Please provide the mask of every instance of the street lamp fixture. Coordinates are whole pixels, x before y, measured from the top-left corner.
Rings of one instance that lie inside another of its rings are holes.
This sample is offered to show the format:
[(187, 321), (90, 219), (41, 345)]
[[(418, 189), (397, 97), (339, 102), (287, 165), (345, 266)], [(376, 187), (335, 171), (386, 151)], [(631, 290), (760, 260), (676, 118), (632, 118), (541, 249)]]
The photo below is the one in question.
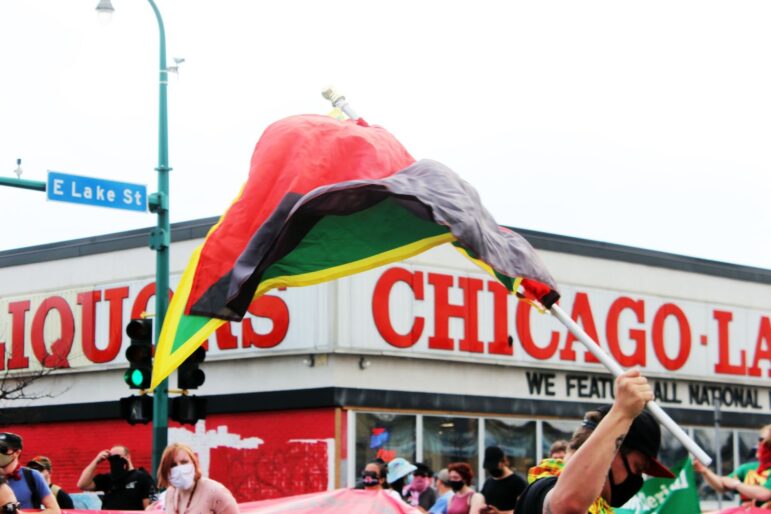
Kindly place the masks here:
[(98, 18), (101, 24), (105, 25), (109, 24), (112, 19), (112, 16), (114, 12), (114, 8), (112, 5), (111, 0), (100, 0), (96, 8)]

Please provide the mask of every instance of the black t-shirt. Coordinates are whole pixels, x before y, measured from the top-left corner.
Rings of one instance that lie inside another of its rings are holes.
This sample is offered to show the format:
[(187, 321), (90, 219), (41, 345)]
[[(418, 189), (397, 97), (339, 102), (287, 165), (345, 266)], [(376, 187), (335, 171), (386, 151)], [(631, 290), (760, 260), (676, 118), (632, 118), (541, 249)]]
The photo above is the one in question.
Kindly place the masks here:
[(429, 510), (434, 504), (436, 500), (436, 493), (432, 488), (428, 487), (427, 489), (422, 492), (419, 496), (418, 500), (419, 506), (425, 510)]
[(95, 490), (104, 492), (102, 499), (102, 510), (144, 510), (143, 500), (152, 498), (154, 491), (154, 484), (152, 479), (146, 471), (134, 469), (130, 471), (121, 479), (114, 483), (110, 474), (99, 474), (94, 477)]
[(516, 514), (542, 514), (545, 497), (548, 492), (556, 485), (557, 477), (548, 477), (539, 479), (529, 484), (521, 494), (514, 509)]
[(68, 493), (63, 490), (60, 487), (56, 493), (56, 499), (58, 504), (61, 509), (74, 509), (74, 505), (72, 500)]
[(527, 486), (526, 481), (514, 472), (507, 477), (501, 479), (489, 478), (485, 481), (481, 492), (485, 499), (486, 503), (493, 506), (499, 510), (507, 511), (514, 509), (518, 497)]

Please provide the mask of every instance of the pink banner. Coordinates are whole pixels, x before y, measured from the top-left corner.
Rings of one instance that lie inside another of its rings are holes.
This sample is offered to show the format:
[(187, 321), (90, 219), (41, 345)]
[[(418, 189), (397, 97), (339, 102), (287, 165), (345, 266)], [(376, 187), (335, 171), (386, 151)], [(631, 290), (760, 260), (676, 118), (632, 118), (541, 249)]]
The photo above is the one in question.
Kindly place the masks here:
[[(343, 512), (355, 512), (359, 514), (420, 514), (420, 511), (382, 491), (375, 492), (351, 489), (339, 489), (337, 490), (253, 502), (239, 503), (239, 509), (242, 514), (298, 514), (310, 512), (317, 514), (339, 514)], [(96, 512), (103, 514), (136, 514), (136, 511), (101, 511), (79, 510), (62, 510), (67, 514), (92, 514)], [(164, 511), (154, 511), (149, 514), (160, 514)]]

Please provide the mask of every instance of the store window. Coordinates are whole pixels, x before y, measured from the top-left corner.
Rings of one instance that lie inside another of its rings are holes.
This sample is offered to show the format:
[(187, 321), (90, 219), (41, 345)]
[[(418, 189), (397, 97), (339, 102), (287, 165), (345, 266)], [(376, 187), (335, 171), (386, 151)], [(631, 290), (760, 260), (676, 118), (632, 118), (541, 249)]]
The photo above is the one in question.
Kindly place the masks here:
[(684, 459), (688, 457), (688, 452), (679, 440), (668, 430), (662, 427), (661, 430), (661, 444), (658, 456), (658, 460), (667, 466), (671, 468), (677, 467)]
[(551, 445), (555, 442), (559, 440), (569, 441), (575, 431), (580, 425), (580, 420), (550, 420), (542, 422), (542, 445), (541, 452), (542, 458), (548, 458)]
[(478, 468), (479, 458), (478, 419), (472, 418), (423, 416), (423, 460), (432, 470), (439, 470), (446, 467), (450, 462), (467, 462), (475, 473)]
[[(716, 434), (714, 428), (698, 428), (693, 431), (694, 440), (713, 460), (712, 469), (716, 471), (719, 475), (726, 475), (730, 473), (733, 468), (734, 459), (733, 456), (733, 430), (719, 430), (718, 437), (719, 445), (716, 445)], [(701, 475), (697, 474), (696, 477), (701, 500), (713, 500), (717, 499), (717, 493), (705, 481)], [(721, 468), (717, 470), (716, 446), (719, 446), (721, 461)], [(723, 500), (730, 500), (732, 497), (732, 493), (723, 494)]]
[(506, 419), (485, 419), (484, 447), (495, 446), (500, 447), (508, 458), (511, 468), (525, 476), (529, 468), (535, 464), (536, 454), (536, 421)]
[(355, 474), (358, 475), (368, 462), (378, 457), (388, 462), (396, 457), (401, 457), (415, 463), (416, 435), (416, 416), (388, 413), (364, 413), (358, 412), (356, 416), (356, 463)]
[(747, 462), (757, 460), (757, 453), (759, 433), (756, 431), (741, 430), (736, 432), (738, 445), (738, 449), (737, 462), (735, 462), (735, 467), (736, 467)]

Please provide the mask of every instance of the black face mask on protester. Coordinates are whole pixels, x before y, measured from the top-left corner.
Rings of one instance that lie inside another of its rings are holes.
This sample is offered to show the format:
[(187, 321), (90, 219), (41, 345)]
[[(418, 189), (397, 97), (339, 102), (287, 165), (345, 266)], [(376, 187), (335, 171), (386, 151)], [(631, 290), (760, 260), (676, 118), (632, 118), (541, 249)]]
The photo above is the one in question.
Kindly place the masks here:
[(107, 458), (110, 466), (110, 475), (113, 480), (119, 480), (125, 476), (128, 472), (128, 461), (119, 455), (112, 455)]
[(495, 468), (487, 469), (488, 474), (494, 478), (500, 478), (503, 474), (503, 470), (499, 468)]
[(377, 472), (371, 471), (362, 471), (361, 476), (362, 482), (365, 487), (370, 487), (375, 486), (379, 484), (379, 477)]
[(450, 479), (449, 484), (454, 492), (457, 492), (464, 488), (465, 482), (464, 480), (451, 480)]
[(615, 485), (611, 469), (608, 474), (611, 487), (611, 498), (610, 505), (613, 507), (621, 507), (641, 489), (644, 481), (642, 476), (632, 473), (626, 457), (622, 452), (621, 457), (628, 474), (626, 480)]

